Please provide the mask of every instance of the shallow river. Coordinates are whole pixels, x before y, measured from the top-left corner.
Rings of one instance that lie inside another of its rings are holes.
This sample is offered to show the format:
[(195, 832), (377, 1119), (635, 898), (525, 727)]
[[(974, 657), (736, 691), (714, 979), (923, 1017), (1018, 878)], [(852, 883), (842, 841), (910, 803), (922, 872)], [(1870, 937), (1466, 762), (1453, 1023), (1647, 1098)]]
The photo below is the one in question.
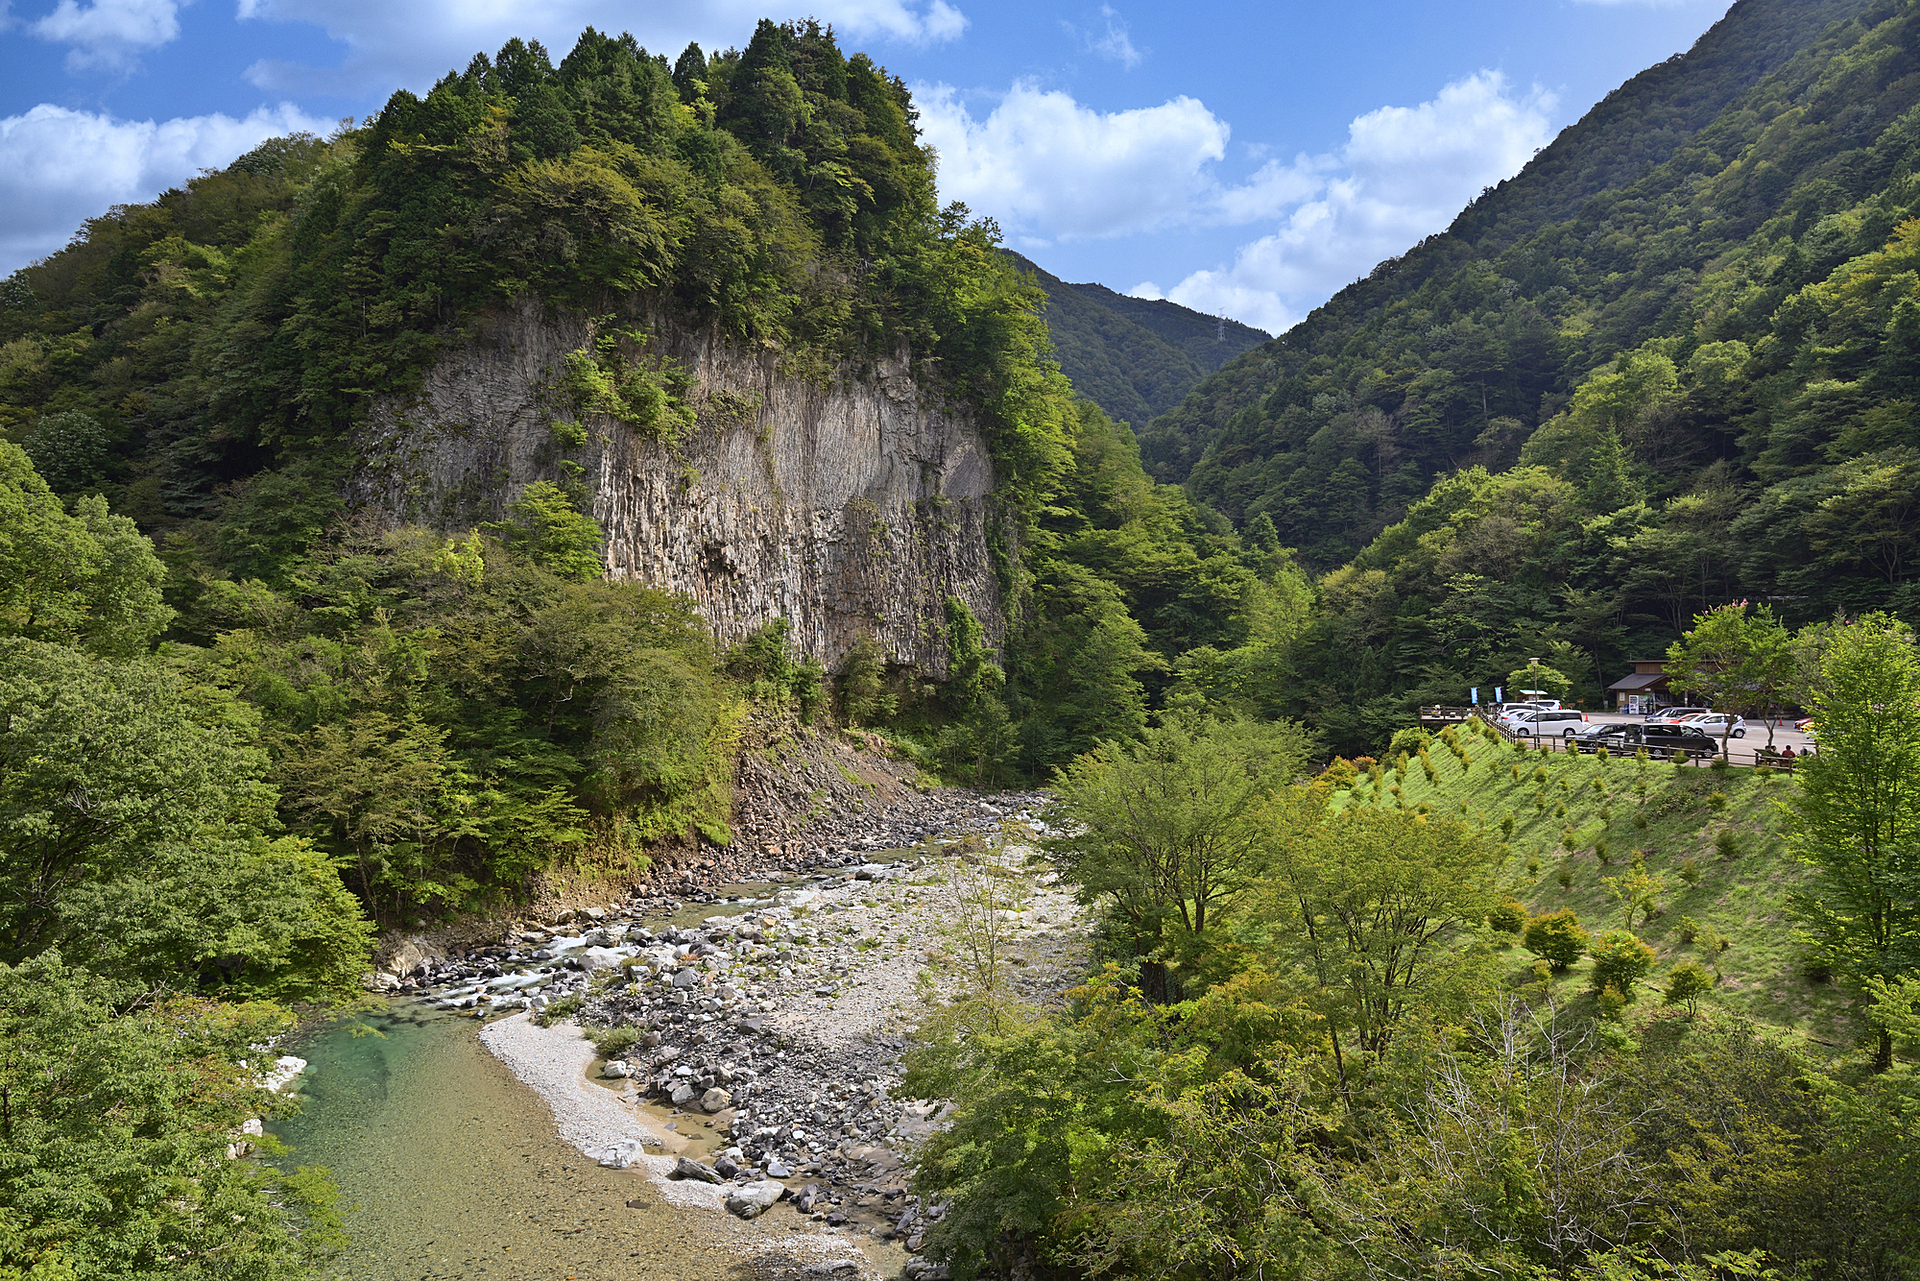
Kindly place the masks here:
[(689, 1214), (664, 1207), (643, 1174), (601, 1168), (558, 1140), (544, 1102), (517, 1081), (478, 1042), (479, 1021), (412, 1007), (399, 1007), (370, 1021), (384, 1036), (353, 1036), (342, 1027), (321, 1033), (297, 1049), (312, 1064), (300, 1087), (308, 1100), (303, 1114), (273, 1127), (295, 1149), (286, 1163), (327, 1166), (336, 1177), (352, 1246), (333, 1264), (331, 1275), (363, 1281), (485, 1277), (490, 1281), (620, 1281), (632, 1278), (744, 1278), (755, 1275), (738, 1253), (716, 1249)]

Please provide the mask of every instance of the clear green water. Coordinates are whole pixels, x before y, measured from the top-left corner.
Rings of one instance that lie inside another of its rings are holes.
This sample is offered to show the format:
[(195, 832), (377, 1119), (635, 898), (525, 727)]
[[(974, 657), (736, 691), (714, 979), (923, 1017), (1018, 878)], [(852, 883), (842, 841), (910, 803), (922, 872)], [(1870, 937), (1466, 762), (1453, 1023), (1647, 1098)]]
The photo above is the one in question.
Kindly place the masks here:
[(474, 1278), (502, 1281), (597, 1281), (739, 1277), (760, 1273), (736, 1252), (717, 1248), (724, 1225), (703, 1226), (695, 1216), (664, 1206), (643, 1174), (602, 1169), (556, 1138), (546, 1105), (479, 1045), (480, 1022), (407, 1006), (369, 1021), (383, 1036), (353, 1036), (344, 1026), (324, 1030), (295, 1050), (312, 1063), (301, 1089), (307, 1101), (301, 1116), (274, 1125), (274, 1132), (293, 1147), (288, 1163), (329, 1167), (342, 1190), (341, 1202), (353, 1245), (332, 1264), (331, 1276), (362, 1281)]

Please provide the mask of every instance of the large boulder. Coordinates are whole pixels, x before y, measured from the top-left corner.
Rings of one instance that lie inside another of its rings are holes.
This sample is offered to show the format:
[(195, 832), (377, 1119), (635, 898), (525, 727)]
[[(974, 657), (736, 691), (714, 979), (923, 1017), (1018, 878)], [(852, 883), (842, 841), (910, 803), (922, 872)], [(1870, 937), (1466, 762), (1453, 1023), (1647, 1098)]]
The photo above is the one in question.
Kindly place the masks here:
[(732, 1105), (731, 1092), (717, 1086), (707, 1090), (700, 1100), (700, 1107), (709, 1114), (717, 1113)]
[(744, 1219), (752, 1219), (774, 1205), (786, 1194), (787, 1190), (782, 1184), (769, 1180), (762, 1180), (740, 1186), (730, 1191), (725, 1202), (727, 1209)]
[(722, 1183), (722, 1177), (712, 1168), (683, 1155), (678, 1158), (671, 1172), (673, 1177), (694, 1180), (714, 1184)]
[(595, 946), (586, 948), (581, 955), (581, 963), (587, 972), (593, 973), (609, 969), (618, 969), (625, 958), (625, 954), (615, 949)]

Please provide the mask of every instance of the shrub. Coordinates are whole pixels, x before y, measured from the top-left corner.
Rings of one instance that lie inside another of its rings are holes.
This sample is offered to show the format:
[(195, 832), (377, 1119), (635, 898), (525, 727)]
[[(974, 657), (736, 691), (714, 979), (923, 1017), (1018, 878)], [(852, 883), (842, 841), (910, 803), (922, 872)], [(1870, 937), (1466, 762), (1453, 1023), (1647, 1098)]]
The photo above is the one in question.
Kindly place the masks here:
[(618, 1026), (607, 1028), (591, 1028), (586, 1031), (586, 1035), (602, 1058), (611, 1059), (619, 1058), (641, 1041), (642, 1031), (634, 1026)]
[[(1587, 933), (1580, 925), (1576, 914), (1570, 908), (1539, 916), (1527, 922), (1522, 937), (1523, 945), (1531, 952), (1545, 960), (1555, 971), (1563, 971), (1575, 962), (1586, 949), (1589, 941)], [(1570, 884), (1570, 873), (1563, 870)]]
[(537, 1015), (535, 1021), (542, 1026), (550, 1026), (554, 1023), (563, 1021), (579, 1011), (584, 1004), (584, 996), (575, 994), (554, 1001)]
[(1715, 835), (1715, 851), (1721, 859), (1730, 861), (1738, 857), (1740, 850), (1739, 838), (1736, 832), (1729, 828), (1723, 828)]
[(1728, 803), (1728, 796), (1723, 792), (1717, 790), (1708, 795), (1707, 800), (1709, 807), (1716, 812), (1724, 810)]
[(1544, 766), (1537, 766), (1534, 770), (1532, 776), (1534, 782), (1539, 785), (1544, 786), (1548, 781), (1548, 775)]
[(1681, 880), (1690, 886), (1697, 885), (1701, 878), (1701, 874), (1696, 860), (1689, 856), (1682, 859), (1678, 866), (1677, 872)]
[(1710, 972), (1694, 961), (1685, 961), (1674, 967), (1670, 974), (1664, 993), (1664, 1003), (1668, 1006), (1684, 1004), (1690, 1017), (1696, 1013), (1698, 999), (1714, 987), (1714, 979)]
[(1515, 820), (1513, 814), (1507, 814), (1502, 817), (1500, 824), (1500, 829), (1503, 839), (1511, 840), (1515, 827)]
[(1527, 916), (1525, 906), (1514, 900), (1508, 900), (1499, 904), (1488, 912), (1487, 921), (1490, 928), (1499, 933), (1518, 936), (1525, 927)]
[(1573, 879), (1571, 867), (1564, 864), (1559, 868), (1556, 878), (1557, 882), (1563, 889), (1571, 887)]
[(1617, 1020), (1630, 998), (1616, 985), (1609, 983), (1596, 990), (1596, 1007), (1601, 1018), (1608, 1020)]
[(1531, 875), (1538, 875), (1541, 866), (1540, 861), (1537, 855), (1530, 854), (1527, 860), (1526, 866), (1527, 872)]
[(1596, 991), (1616, 986), (1625, 998), (1632, 1001), (1633, 985), (1647, 974), (1654, 962), (1654, 952), (1631, 931), (1616, 929), (1608, 931), (1588, 949), (1594, 963), (1593, 978)]
[(1336, 789), (1346, 789), (1352, 786), (1359, 772), (1352, 762), (1342, 757), (1335, 757), (1319, 777)]
[(1418, 752), (1432, 741), (1432, 737), (1426, 730), (1416, 727), (1408, 727), (1396, 731), (1389, 742), (1388, 754), (1401, 754)]

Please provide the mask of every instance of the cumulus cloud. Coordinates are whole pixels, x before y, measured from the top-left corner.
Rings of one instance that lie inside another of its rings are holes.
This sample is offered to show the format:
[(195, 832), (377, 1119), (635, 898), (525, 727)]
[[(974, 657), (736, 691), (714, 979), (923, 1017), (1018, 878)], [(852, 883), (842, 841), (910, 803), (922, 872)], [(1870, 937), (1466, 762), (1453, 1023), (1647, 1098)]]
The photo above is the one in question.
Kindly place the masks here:
[(1424, 236), (1443, 229), (1482, 189), (1514, 174), (1550, 139), (1553, 96), (1537, 88), (1526, 94), (1512, 93), (1501, 74), (1485, 71), (1445, 86), (1434, 99), (1414, 107), (1384, 107), (1353, 120), (1346, 145), (1336, 154), (1298, 158), (1287, 166), (1272, 161), (1244, 185), (1221, 192), (1216, 206), (1221, 220), (1240, 224), (1278, 216), (1278, 228), (1239, 249), (1231, 266), (1194, 272), (1168, 290), (1146, 281), (1132, 291), (1139, 297), (1164, 297), (1210, 314), (1225, 314), (1276, 333), (1298, 322), (1311, 308), (1385, 258), (1401, 253)]
[(111, 205), (149, 200), (207, 168), (222, 167), (267, 138), (298, 132), (327, 133), (333, 122), (310, 117), (290, 105), (258, 109), (242, 119), (216, 114), (159, 121), (132, 121), (42, 103), (23, 114), (0, 118), (0, 171), (8, 175), (7, 199), (0, 203), (0, 273), (8, 273), (65, 245), (84, 219), (104, 213)]
[(29, 30), (44, 40), (70, 46), (66, 64), (70, 70), (117, 69), (128, 66), (140, 50), (160, 47), (179, 37), (177, 0), (94, 0), (83, 8), (74, 0), (61, 0), (51, 13), (29, 24)]
[(1015, 84), (982, 121), (976, 118), (954, 89), (944, 85), (915, 87), (924, 138), (939, 152), (939, 181), (943, 198), (962, 200), (977, 212), (995, 216), (1018, 242), (1036, 247), (1057, 238), (1088, 239), (1148, 231), (1189, 220), (1211, 186), (1210, 166), (1223, 158), (1231, 129), (1197, 100), (1183, 96), (1154, 107), (1106, 113), (1090, 110), (1067, 94), (1024, 82)]
[[(564, 55), (585, 26), (612, 32), (629, 31), (653, 52), (674, 56), (691, 40), (710, 48), (742, 45), (766, 10), (757, 0), (672, 0), (640, 7), (618, 0), (427, 0), (398, 5), (389, 0), (239, 0), (239, 17), (314, 25), (347, 48), (343, 62), (331, 68), (276, 61), (259, 61), (246, 73), (253, 84), (271, 92), (384, 93), (401, 84), (422, 90), (448, 70), (463, 68), (476, 51), (492, 53), (513, 36), (542, 41), (556, 60)], [(969, 19), (949, 0), (823, 0), (807, 11), (849, 38), (894, 40), (919, 47), (958, 38)]]

